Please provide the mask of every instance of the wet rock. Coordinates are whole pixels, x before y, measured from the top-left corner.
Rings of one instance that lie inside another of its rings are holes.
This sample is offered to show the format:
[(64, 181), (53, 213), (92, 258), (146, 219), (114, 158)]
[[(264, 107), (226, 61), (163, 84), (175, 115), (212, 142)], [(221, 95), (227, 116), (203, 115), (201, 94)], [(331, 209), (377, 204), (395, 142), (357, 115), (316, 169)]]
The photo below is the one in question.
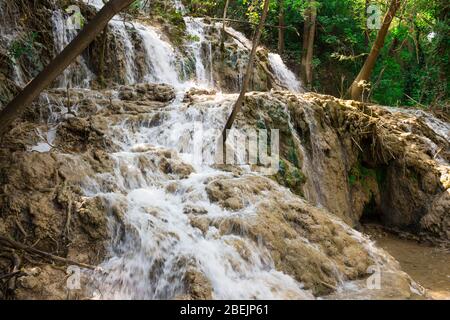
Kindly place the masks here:
[(166, 174), (173, 174), (178, 176), (182, 179), (187, 178), (194, 170), (192, 166), (188, 164), (182, 163), (179, 159), (175, 158), (167, 158), (163, 157), (160, 161), (159, 163), (159, 167), (162, 172)]
[(81, 203), (78, 204), (77, 213), (82, 223), (82, 227), (85, 231), (92, 239), (97, 240), (106, 240), (108, 236), (107, 223), (106, 213), (106, 209), (101, 198), (97, 197), (92, 198), (87, 198), (83, 199)]
[(210, 223), (207, 217), (201, 217), (195, 216), (190, 218), (190, 222), (191, 224), (194, 228), (198, 228), (203, 234), (204, 236), (208, 231), (209, 225)]
[(211, 222), (224, 234), (247, 235), (255, 241), (264, 243), (268, 247), (277, 268), (291, 275), (300, 282), (304, 284), (306, 289), (311, 289), (315, 295), (322, 295), (332, 292), (339, 282), (336, 269), (350, 279), (358, 279), (366, 274), (367, 267), (373, 263), (365, 248), (349, 234), (349, 229), (336, 222), (330, 213), (307, 204), (299, 198), (291, 194), (287, 194), (274, 182), (267, 178), (251, 176), (247, 176), (239, 179), (221, 179), (211, 182), (207, 187), (208, 196), (214, 201), (224, 206), (227, 199), (233, 198), (257, 203), (255, 216), (248, 219), (240, 217), (221, 218)]
[(175, 94), (174, 90), (171, 86), (162, 84), (156, 84), (143, 83), (133, 86), (124, 86), (119, 88), (119, 99), (127, 101), (140, 101), (138, 102), (147, 101), (154, 101), (161, 102), (165, 103), (170, 102), (175, 98)]
[(183, 299), (202, 300), (212, 300), (212, 288), (211, 284), (207, 278), (200, 272), (193, 268), (191, 268), (185, 273), (184, 280), (186, 288), (187, 296)]
[[(280, 183), (300, 195), (304, 195), (312, 204), (320, 204), (349, 224), (355, 226), (365, 219), (375, 219), (387, 226), (400, 228), (448, 240), (445, 210), (450, 213), (450, 207), (442, 203), (442, 209), (435, 210), (430, 204), (437, 203), (449, 189), (448, 177), (449, 167), (446, 152), (450, 147), (449, 143), (433, 130), (419, 117), (405, 113), (393, 113), (379, 106), (362, 104), (358, 102), (341, 100), (333, 97), (310, 93), (301, 95), (278, 91), (270, 93), (254, 93), (247, 95), (241, 114), (237, 119), (237, 126), (244, 128), (248, 125), (259, 128), (280, 128), (280, 170), (274, 178)], [(288, 128), (285, 109), (289, 112), (295, 133)], [(428, 215), (435, 218), (423, 218)]]
[(192, 205), (186, 205), (183, 210), (183, 213), (186, 214), (203, 215), (208, 213), (207, 209), (204, 208), (200, 206)]

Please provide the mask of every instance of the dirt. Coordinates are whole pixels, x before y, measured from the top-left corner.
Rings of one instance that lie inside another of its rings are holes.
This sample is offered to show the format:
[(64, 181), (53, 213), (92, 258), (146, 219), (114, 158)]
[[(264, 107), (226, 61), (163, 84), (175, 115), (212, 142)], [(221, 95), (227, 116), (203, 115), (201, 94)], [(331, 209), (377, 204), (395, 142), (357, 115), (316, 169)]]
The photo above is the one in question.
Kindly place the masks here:
[(427, 290), (427, 295), (432, 298), (441, 299), (450, 299), (450, 251), (429, 244), (407, 239), (403, 239), (398, 236), (388, 232), (373, 231), (373, 229), (368, 231), (374, 238), (378, 246), (384, 249), (392, 255), (400, 264), (402, 269), (408, 274), (417, 282)]

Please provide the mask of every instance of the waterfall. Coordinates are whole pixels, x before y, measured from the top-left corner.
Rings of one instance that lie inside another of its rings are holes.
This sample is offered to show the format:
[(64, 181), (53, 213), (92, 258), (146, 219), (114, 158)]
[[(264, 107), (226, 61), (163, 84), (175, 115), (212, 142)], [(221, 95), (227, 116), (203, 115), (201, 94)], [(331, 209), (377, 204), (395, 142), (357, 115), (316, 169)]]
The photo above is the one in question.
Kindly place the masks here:
[(398, 112), (403, 114), (412, 116), (423, 120), (426, 125), (437, 135), (443, 138), (448, 141), (450, 141), (450, 124), (439, 119), (434, 116), (430, 113), (423, 110), (413, 109), (409, 109), (397, 107), (384, 107), (392, 113)]
[[(206, 25), (202, 18), (185, 17), (184, 20), (186, 24), (186, 28), (189, 35), (193, 38), (190, 42), (189, 48), (192, 53), (195, 60), (195, 75), (196, 81), (198, 85), (206, 87), (213, 86), (213, 78), (212, 67), (213, 69), (212, 60), (212, 50), (211, 43), (206, 38), (206, 30), (205, 32)], [(203, 52), (203, 46), (207, 46), (208, 50), (206, 58)], [(205, 60), (209, 63), (208, 69), (210, 70), (209, 74), (207, 73), (207, 69), (205, 66)]]
[(137, 69), (135, 63), (135, 50), (132, 42), (130, 36), (128, 29), (134, 28), (132, 25), (128, 25), (124, 22), (117, 19), (112, 19), (109, 24), (116, 39), (122, 44), (124, 58), (125, 68), (125, 84), (133, 84), (137, 82)]
[[(94, 77), (93, 73), (90, 70), (83, 56), (80, 56), (77, 60), (77, 64), (73, 64), (64, 70), (63, 74), (58, 79), (58, 86), (64, 88), (68, 86), (71, 87), (81, 87), (88, 88)], [(55, 50), (55, 56), (58, 54), (74, 39), (78, 32), (77, 30), (71, 30), (66, 28), (66, 21), (63, 16), (61, 10), (55, 10), (52, 15), (53, 34)]]
[(161, 35), (152, 27), (138, 23), (134, 23), (136, 30), (141, 37), (145, 52), (146, 63), (148, 68), (145, 80), (149, 82), (163, 83), (170, 84), (176, 87), (181, 85), (177, 68), (177, 59), (174, 48), (167, 42), (161, 39)]
[(103, 7), (105, 3), (104, 4), (103, 0), (83, 0), (83, 2), (87, 4), (92, 6), (98, 10), (99, 10)]
[[(252, 48), (252, 42), (242, 33), (238, 31), (231, 27), (226, 27), (226, 31), (233, 37), (238, 46), (247, 50), (251, 50)], [(215, 25), (219, 28), (222, 28), (222, 23), (218, 23)]]
[[(163, 40), (159, 31), (153, 27), (134, 21), (132, 27), (114, 18), (110, 23), (112, 31), (125, 50), (126, 82), (131, 84), (139, 80), (135, 59), (134, 48), (129, 29), (134, 28), (142, 44), (147, 70), (141, 70), (144, 75), (144, 81), (170, 84), (176, 88), (178, 97), (170, 107), (145, 114), (150, 118), (157, 112), (162, 113), (164, 121), (158, 126), (151, 127), (144, 125), (136, 126), (126, 120), (116, 125), (110, 126), (108, 134), (121, 149), (109, 155), (115, 163), (113, 173), (99, 175), (86, 182), (84, 192), (87, 197), (102, 197), (110, 208), (125, 205), (124, 222), (126, 226), (126, 233), (122, 241), (111, 241), (109, 258), (100, 265), (106, 273), (91, 275), (103, 299), (155, 299), (174, 298), (184, 293), (183, 277), (192, 268), (199, 271), (210, 281), (215, 299), (280, 299), (284, 298), (313, 299), (313, 295), (291, 276), (277, 270), (267, 248), (245, 237), (236, 235), (221, 235), (218, 229), (211, 226), (206, 234), (192, 226), (187, 215), (183, 213), (188, 206), (199, 206), (206, 212), (205, 217), (216, 219), (233, 216), (251, 220), (254, 210), (253, 204), (235, 213), (225, 209), (210, 201), (205, 189), (208, 180), (228, 174), (214, 168), (211, 163), (214, 156), (217, 136), (224, 124), (237, 95), (216, 95), (199, 104), (187, 108), (181, 98), (193, 82), (181, 82), (178, 71), (177, 53), (169, 43)], [(187, 32), (194, 38), (187, 47), (195, 60), (195, 86), (213, 87), (212, 66), (212, 48), (206, 37), (206, 25), (203, 20), (185, 17)], [(156, 170), (142, 169), (141, 159), (156, 160), (158, 153), (168, 150), (196, 170), (184, 180), (168, 179)], [(192, 138), (199, 123), (205, 128), (217, 130), (207, 133), (205, 147), (202, 151), (206, 160), (202, 163), (197, 163), (192, 155), (200, 141)], [(236, 42), (242, 51), (248, 51), (249, 42), (241, 33), (229, 28), (237, 38)], [(71, 36), (66, 32), (55, 32), (55, 41), (60, 49)], [(231, 243), (240, 240), (251, 253), (245, 259)], [(55, 13), (54, 22), (57, 30), (61, 31), (61, 16)], [(177, 193), (169, 192), (169, 185), (175, 181), (178, 185)], [(99, 9), (102, 5), (100, 0), (90, 2)], [(108, 186), (112, 181), (117, 186), (112, 191)], [(281, 66), (277, 65), (284, 75), (288, 74)], [(33, 150), (41, 150), (47, 148), (40, 145)], [(66, 73), (65, 80), (71, 76)]]
[(302, 92), (301, 83), (297, 79), (293, 72), (289, 70), (282, 60), (280, 55), (273, 53), (269, 53), (269, 62), (271, 67), (280, 83), (288, 89), (293, 92)]
[[(280, 299), (285, 298), (310, 299), (314, 297), (291, 277), (277, 270), (266, 248), (242, 236), (234, 235), (222, 235), (214, 226), (204, 235), (200, 230), (192, 226), (187, 215), (183, 213), (188, 206), (197, 206), (205, 210), (205, 217), (213, 219), (236, 217), (251, 220), (255, 210), (251, 205), (237, 212), (231, 212), (211, 202), (205, 190), (206, 182), (212, 178), (227, 174), (215, 169), (206, 163), (199, 164), (192, 160), (192, 153), (197, 142), (188, 138), (195, 135), (196, 125), (201, 124), (206, 128), (215, 128), (220, 133), (236, 95), (220, 95), (188, 108), (178, 100), (163, 111), (165, 120), (158, 126), (150, 128), (143, 126), (136, 128), (126, 121), (112, 127), (110, 134), (122, 150), (111, 155), (115, 163), (113, 176), (99, 176), (96, 183), (85, 190), (87, 196), (102, 196), (112, 208), (126, 202), (127, 207), (124, 219), (129, 231), (123, 241), (112, 245), (110, 258), (100, 266), (107, 274), (97, 276), (97, 285), (102, 299), (160, 299), (173, 298), (183, 294), (183, 277), (193, 267), (204, 275), (212, 284), (214, 299)], [(152, 161), (159, 150), (171, 150), (173, 157), (177, 154), (196, 169), (187, 179), (179, 180), (167, 179), (156, 170), (142, 170), (140, 162), (144, 158)], [(245, 260), (232, 244), (233, 241), (243, 241), (251, 254)], [(215, 134), (206, 135), (205, 153), (211, 156), (215, 150)], [(115, 193), (97, 186), (104, 186), (106, 181), (116, 181), (119, 191)], [(170, 183), (179, 183), (176, 193), (168, 191)]]

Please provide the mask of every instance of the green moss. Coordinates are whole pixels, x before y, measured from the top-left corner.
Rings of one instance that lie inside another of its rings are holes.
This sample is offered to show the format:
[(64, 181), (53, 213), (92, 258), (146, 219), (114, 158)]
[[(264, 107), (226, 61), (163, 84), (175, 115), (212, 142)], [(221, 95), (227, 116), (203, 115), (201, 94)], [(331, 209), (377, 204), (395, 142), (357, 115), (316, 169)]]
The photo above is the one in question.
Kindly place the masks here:
[(298, 156), (296, 150), (292, 145), (289, 149), (288, 155), (288, 159), (294, 166), (299, 167), (299, 161)]
[(419, 179), (419, 177), (417, 173), (413, 171), (408, 171), (410, 172), (409, 177), (412, 180), (416, 183), (418, 183)]
[(183, 14), (175, 9), (174, 7), (168, 6), (163, 3), (159, 2), (154, 2), (152, 9), (152, 15), (159, 17), (162, 23), (166, 23), (171, 28), (168, 28), (168, 36), (173, 44), (177, 46), (181, 46), (185, 41), (192, 40), (186, 32), (186, 26), (183, 18)]
[(368, 168), (363, 165), (359, 160), (356, 165), (352, 168), (351, 169), (348, 174), (348, 182), (350, 186), (354, 186), (355, 184), (360, 183), (366, 189), (368, 189), (367, 180), (369, 178), (374, 178), (378, 181), (377, 177), (377, 173), (376, 169)]
[(279, 163), (279, 173), (281, 176), (285, 176), (286, 172), (286, 163), (282, 160), (280, 160)]
[(33, 58), (36, 54), (35, 48), (34, 48), (37, 36), (38, 36), (37, 32), (31, 32), (20, 37), (14, 40), (10, 45), (8, 49), (8, 55), (14, 63), (20, 58), (25, 55), (29, 57), (29, 58)]
[(287, 161), (281, 158), (279, 165), (279, 170), (275, 178), (280, 184), (285, 186), (289, 188), (293, 192), (299, 195), (303, 196), (302, 191), (302, 187), (306, 181), (306, 177), (303, 173), (299, 168), (295, 167)]
[(384, 184), (387, 178), (387, 171), (386, 167), (379, 167), (375, 169), (376, 177), (377, 182), (379, 186), (385, 185)]
[(263, 119), (259, 119), (256, 124), (257, 128), (260, 129), (266, 129), (266, 125), (264, 120)]
[(188, 34), (186, 37), (186, 40), (192, 42), (199, 42), (200, 40), (199, 36), (195, 35)]
[(350, 186), (354, 186), (357, 183), (358, 179), (355, 175), (349, 173), (348, 178), (348, 182)]

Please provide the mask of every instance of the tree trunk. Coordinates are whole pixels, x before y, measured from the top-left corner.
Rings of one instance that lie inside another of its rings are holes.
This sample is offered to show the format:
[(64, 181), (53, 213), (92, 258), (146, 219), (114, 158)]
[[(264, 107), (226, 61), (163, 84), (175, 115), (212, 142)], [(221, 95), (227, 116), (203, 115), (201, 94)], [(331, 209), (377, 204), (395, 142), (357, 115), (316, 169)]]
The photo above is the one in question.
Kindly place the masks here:
[(242, 106), (250, 79), (253, 71), (253, 67), (256, 53), (259, 43), (264, 24), (267, 16), (270, 0), (264, 0), (264, 6), (261, 18), (253, 39), (252, 45), (252, 49), (250, 55), (249, 60), (244, 78), (242, 87), (238, 98), (228, 119), (224, 129), (222, 133), (224, 152), (226, 149), (225, 144), (227, 137), (227, 130), (231, 129), (234, 121)]
[(301, 67), (301, 77), (303, 81), (308, 88), (312, 87), (313, 74), (312, 69), (313, 52), (316, 27), (317, 8), (316, 8), (313, 0), (309, 0), (308, 8), (305, 13), (304, 31), (303, 40), (302, 54)]
[(280, 55), (284, 53), (285, 45), (285, 15), (284, 0), (279, 0), (279, 18), (278, 39), (278, 52)]
[[(369, 48), (370, 40), (370, 34), (369, 30), (366, 25), (365, 32), (365, 48)], [(368, 14), (368, 8), (370, 4), (371, 0), (365, 0), (365, 18), (367, 22), (369, 17)]]
[(314, 43), (315, 39), (316, 25), (317, 9), (314, 5), (311, 9), (311, 25), (309, 29), (308, 42), (307, 52), (306, 57), (306, 84), (308, 88), (312, 88), (313, 76), (312, 63), (313, 57)]
[(303, 83), (306, 83), (306, 60), (308, 43), (309, 31), (310, 19), (309, 8), (306, 8), (304, 14), (304, 19), (303, 34), (302, 53), (301, 57), (300, 74), (300, 78), (302, 79)]
[(45, 69), (23, 89), (0, 113), (0, 137), (4, 135), (8, 130), (11, 123), (22, 114), (26, 107), (32, 103), (46, 87), (50, 85), (88, 46), (95, 38), (98, 34), (102, 32), (114, 15), (118, 13), (129, 6), (135, 0), (110, 0), (97, 14), (81, 31), (60, 54), (55, 57)]
[(389, 29), (391, 23), (395, 15), (401, 4), (401, 0), (391, 0), (390, 6), (388, 11), (385, 16), (381, 28), (378, 33), (369, 55), (364, 64), (358, 75), (352, 84), (350, 88), (351, 98), (354, 100), (362, 100), (363, 87), (358, 84), (362, 81), (369, 81), (370, 77), (375, 65), (378, 56), (380, 51), (384, 45), (385, 39)]
[(224, 46), (224, 44), (226, 32), (225, 31), (227, 19), (227, 13), (229, 5), (229, 0), (226, 0), (225, 6), (224, 8), (222, 24), (221, 42), (221, 48), (223, 52)]

